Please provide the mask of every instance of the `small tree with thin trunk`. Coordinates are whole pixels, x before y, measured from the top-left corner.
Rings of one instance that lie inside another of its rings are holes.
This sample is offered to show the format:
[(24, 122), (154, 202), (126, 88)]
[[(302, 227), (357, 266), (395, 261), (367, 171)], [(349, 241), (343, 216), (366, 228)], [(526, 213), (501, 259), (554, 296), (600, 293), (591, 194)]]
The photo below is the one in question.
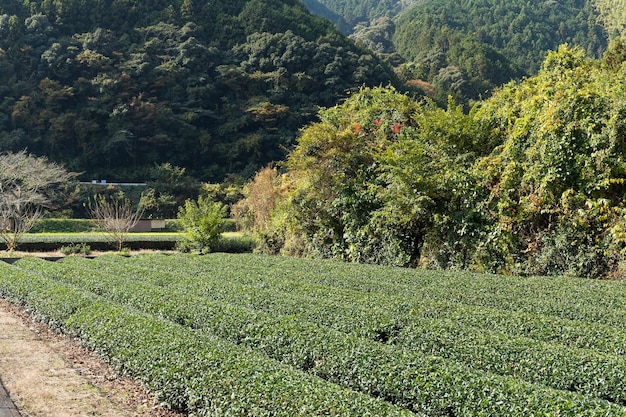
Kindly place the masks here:
[(35, 223), (41, 216), (43, 208), (50, 205), (60, 186), (76, 178), (76, 174), (69, 172), (64, 168), (42, 157), (36, 157), (23, 151), (16, 153), (0, 153), (0, 235), (6, 244), (8, 252), (12, 252), (17, 248), (24, 234), (31, 230)]
[(126, 198), (108, 198), (102, 195), (97, 195), (90, 202), (88, 206), (88, 210), (92, 219), (96, 221), (99, 226), (105, 233), (109, 242), (115, 245), (116, 249), (121, 252), (123, 245), (129, 232), (138, 222), (141, 218), (144, 211), (141, 205), (134, 209), (130, 200)]

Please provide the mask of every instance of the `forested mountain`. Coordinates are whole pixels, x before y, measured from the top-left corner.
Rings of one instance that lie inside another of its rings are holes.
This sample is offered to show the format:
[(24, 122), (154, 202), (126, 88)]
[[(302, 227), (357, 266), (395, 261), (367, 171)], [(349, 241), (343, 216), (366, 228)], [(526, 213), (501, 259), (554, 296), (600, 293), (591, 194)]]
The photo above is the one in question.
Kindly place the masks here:
[[(536, 73), (548, 51), (555, 50), (563, 43), (581, 46), (591, 56), (600, 57), (607, 45), (609, 35), (621, 34), (625, 29), (623, 17), (626, 13), (626, 3), (622, 1), (594, 0), (574, 0), (531, 2), (520, 0), (503, 1), (489, 0), (460, 1), (452, 0), (395, 1), (390, 0), (319, 0), (354, 26), (352, 38), (369, 48), (389, 58), (405, 81), (422, 87), (443, 104), (449, 94), (462, 101), (488, 96), (495, 87), (507, 81)], [(380, 16), (387, 16), (387, 21), (381, 24)]]
[(25, 150), (65, 164), (71, 170), (84, 172), (83, 177), (122, 180), (143, 180), (152, 166), (166, 162), (183, 167), (200, 180), (220, 180), (230, 174), (248, 176), (270, 161), (281, 159), (301, 127), (315, 118), (318, 106), (332, 106), (356, 86), (388, 84), (393, 77), (372, 55), (343, 37), (328, 21), (312, 15), (299, 0), (63, 0), (0, 0), (0, 89), (3, 98), (0, 104), (0, 150)]
[(593, 3), (600, 16), (600, 20), (610, 37), (622, 36), (626, 36), (626, 0), (594, 0)]
[(523, 70), (530, 73), (536, 73), (548, 50), (556, 50), (560, 44), (566, 43), (583, 47), (588, 54), (598, 57), (606, 47), (607, 36), (598, 23), (597, 15), (592, 2), (579, 0), (547, 1), (539, 3), (528, 3), (524, 1), (514, 1), (480, 0), (469, 2), (461, 2), (446, 0), (432, 0), (418, 4), (398, 17), (397, 27), (394, 42), (399, 52), (408, 59), (423, 62), (425, 66), (429, 66), (428, 57), (437, 54), (445, 56), (450, 47), (451, 39), (456, 37), (488, 45), (504, 55)]

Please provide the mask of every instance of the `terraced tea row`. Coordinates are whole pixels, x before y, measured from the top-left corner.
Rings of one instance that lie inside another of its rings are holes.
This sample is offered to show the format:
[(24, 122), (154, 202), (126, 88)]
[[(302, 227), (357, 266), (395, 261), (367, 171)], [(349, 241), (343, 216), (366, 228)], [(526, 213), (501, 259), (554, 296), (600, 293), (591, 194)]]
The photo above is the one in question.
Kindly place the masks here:
[[(101, 257), (93, 261), (117, 274), (135, 273), (153, 284), (190, 292), (216, 300), (240, 305), (273, 313), (292, 315), (346, 332), (353, 332), (363, 337), (386, 341), (414, 322), (437, 319), (453, 322), (462, 328), (471, 327), (518, 337), (529, 337), (536, 340), (569, 347), (593, 349), (605, 353), (623, 355), (626, 350), (626, 331), (620, 326), (592, 323), (539, 314), (468, 305), (454, 302), (420, 298), (409, 290), (401, 295), (388, 295), (309, 283), (296, 270), (289, 278), (279, 269), (259, 268), (255, 258), (234, 258), (229, 255), (217, 254), (207, 258), (182, 259), (178, 261), (176, 257), (148, 256), (146, 262), (117, 261), (115, 257)], [(564, 294), (584, 283), (580, 280), (570, 280), (563, 283), (562, 290)], [(393, 276), (386, 280), (381, 276), (377, 283), (389, 282), (393, 286)], [(246, 264), (245, 259), (250, 259), (249, 269), (233, 267)], [(360, 269), (357, 265), (346, 278), (353, 277)], [(615, 292), (623, 291), (624, 286), (614, 285)], [(345, 266), (338, 264), (337, 275)], [(598, 309), (593, 305), (587, 305), (591, 309)], [(303, 268), (302, 275), (310, 270)], [(392, 270), (404, 274), (404, 270)]]
[(112, 302), (73, 286), (26, 273), (0, 262), (0, 296), (20, 303), (37, 317), (66, 332), (71, 333), (117, 366), (120, 371), (139, 378), (164, 401), (177, 409), (200, 416), (241, 415), (270, 416), (410, 416), (414, 414), (385, 402), (345, 389), (262, 356), (247, 348), (230, 343), (206, 333), (198, 333), (169, 321)]
[[(485, 399), (476, 397), (476, 393), (487, 387), (511, 403), (533, 404), (532, 398), (540, 394), (542, 404), (562, 409), (561, 399), (570, 395), (468, 368), (453, 361), (427, 357), (430, 351), (471, 364), (479, 364), (481, 369), (549, 385), (555, 388), (574, 390), (592, 396), (624, 402), (622, 383), (625, 358), (543, 344), (538, 345), (529, 339), (513, 339), (493, 333), (482, 334), (474, 329), (465, 329), (443, 320), (421, 321), (421, 327), (414, 322), (395, 338), (401, 346), (386, 345), (341, 333), (289, 316), (282, 317), (193, 296), (195, 289), (185, 291), (157, 287), (142, 281), (151, 277), (107, 268), (112, 264), (75, 259), (54, 265), (35, 260), (19, 261), (19, 265), (106, 295), (119, 302), (127, 302), (138, 308), (196, 328), (206, 328), (224, 338), (261, 350), (267, 355), (331, 380), (371, 394), (379, 393), (383, 397), (416, 411), (424, 410), (443, 412), (428, 402), (436, 398), (449, 397), (452, 405), (443, 405), (458, 412), (453, 404), (479, 411)], [(451, 382), (438, 384), (439, 390), (432, 393), (430, 400), (415, 395), (432, 384), (432, 374), (442, 374), (455, 376)], [(499, 413), (503, 410), (486, 408), (488, 414)], [(160, 275), (161, 284), (166, 276)]]
[[(609, 324), (626, 329), (626, 323), (622, 317), (623, 307), (626, 303), (626, 283), (557, 277), (512, 277), (456, 272), (423, 271), (365, 265), (345, 264), (322, 260), (318, 261), (248, 255), (211, 254), (212, 262), (208, 263), (201, 257), (185, 262), (184, 273), (209, 274), (226, 279), (233, 279), (251, 284), (271, 286), (278, 285), (286, 291), (299, 291), (299, 286), (303, 281), (310, 289), (319, 284), (324, 299), (329, 297), (327, 288), (353, 290), (368, 294), (377, 293), (394, 296), (408, 296), (425, 300), (453, 302), (476, 306), (490, 307), (504, 310), (546, 315), (580, 321)], [(155, 267), (172, 268), (172, 259), (159, 259), (154, 259)]]

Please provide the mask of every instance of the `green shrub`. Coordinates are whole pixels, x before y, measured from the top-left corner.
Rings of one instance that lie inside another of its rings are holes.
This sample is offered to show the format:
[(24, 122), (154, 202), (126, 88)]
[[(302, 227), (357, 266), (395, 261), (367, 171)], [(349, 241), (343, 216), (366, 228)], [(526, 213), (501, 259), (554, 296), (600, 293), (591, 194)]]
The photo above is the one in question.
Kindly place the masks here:
[(80, 243), (78, 244), (73, 244), (62, 246), (60, 250), (63, 254), (67, 256), (72, 255), (89, 255), (91, 252), (91, 247), (85, 243)]
[(247, 236), (224, 236), (215, 243), (212, 249), (213, 252), (238, 253), (249, 253), (254, 251), (257, 245), (257, 239), (251, 236)]
[(187, 200), (184, 205), (179, 208), (178, 217), (184, 228), (185, 234), (184, 240), (179, 244), (179, 248), (184, 251), (194, 250), (203, 251), (211, 251), (212, 247), (217, 243), (226, 227), (227, 221), (227, 210), (224, 204), (210, 201), (208, 197), (200, 196), (197, 201)]
[(165, 222), (165, 227), (164, 231), (169, 232), (180, 232), (184, 231), (184, 227), (178, 219), (166, 219)]

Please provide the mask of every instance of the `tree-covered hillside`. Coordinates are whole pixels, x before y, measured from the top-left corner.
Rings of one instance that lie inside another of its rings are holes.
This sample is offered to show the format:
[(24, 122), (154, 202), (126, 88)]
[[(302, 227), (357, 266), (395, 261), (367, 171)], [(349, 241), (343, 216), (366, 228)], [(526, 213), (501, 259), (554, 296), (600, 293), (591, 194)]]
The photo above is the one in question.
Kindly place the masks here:
[(610, 37), (622, 36), (626, 36), (626, 0), (594, 0), (593, 2), (596, 9), (597, 9), (600, 16), (600, 20)]
[(364, 22), (368, 22), (384, 16), (394, 17), (403, 10), (415, 3), (420, 2), (417, 0), (307, 0), (303, 2), (308, 6), (313, 1), (321, 4), (334, 13), (341, 16), (351, 27)]
[(580, 0), (550, 1), (531, 4), (521, 0), (504, 2), (493, 0), (480, 0), (469, 2), (459, 2), (447, 0), (432, 0), (418, 4), (398, 17), (396, 36), (394, 40), (397, 50), (408, 59), (422, 61), (429, 55), (440, 53), (445, 56), (448, 48), (447, 40), (456, 35), (475, 40), (494, 48), (529, 73), (536, 73), (548, 50), (556, 50), (560, 44), (567, 43), (580, 46), (591, 56), (599, 57), (607, 45), (606, 35), (597, 20), (597, 13), (592, 2)]
[(351, 25), (347, 23), (343, 16), (331, 10), (326, 6), (318, 0), (302, 0), (302, 2), (310, 11), (316, 15), (323, 17), (331, 21), (341, 32), (345, 34), (349, 34), (352, 30)]
[(339, 14), (353, 26), (351, 36), (355, 41), (388, 58), (403, 80), (426, 90), (441, 104), (445, 104), (448, 94), (463, 102), (490, 95), (494, 88), (510, 80), (536, 73), (548, 51), (555, 50), (563, 43), (580, 46), (591, 56), (600, 57), (606, 46), (610, 35), (624, 33), (624, 1), (584, 0), (545, 1), (537, 3), (515, 0), (505, 2), (492, 0), (460, 1), (450, 0), (407, 1), (379, 0), (360, 1), (350, 0), (319, 0), (330, 9)]
[(357, 47), (340, 34), (329, 21), (313, 16), (299, 0), (232, 0), (227, 2), (191, 0), (110, 0), (18, 1), (0, 0), (0, 90), (4, 99), (0, 102), (0, 150), (25, 150), (62, 163), (87, 178), (144, 179), (150, 167), (166, 162), (183, 167), (200, 179), (219, 180), (230, 174), (249, 175), (265, 163), (282, 158), (299, 130), (316, 117), (317, 107), (333, 105), (355, 86), (387, 84), (392, 77), (374, 56)]

